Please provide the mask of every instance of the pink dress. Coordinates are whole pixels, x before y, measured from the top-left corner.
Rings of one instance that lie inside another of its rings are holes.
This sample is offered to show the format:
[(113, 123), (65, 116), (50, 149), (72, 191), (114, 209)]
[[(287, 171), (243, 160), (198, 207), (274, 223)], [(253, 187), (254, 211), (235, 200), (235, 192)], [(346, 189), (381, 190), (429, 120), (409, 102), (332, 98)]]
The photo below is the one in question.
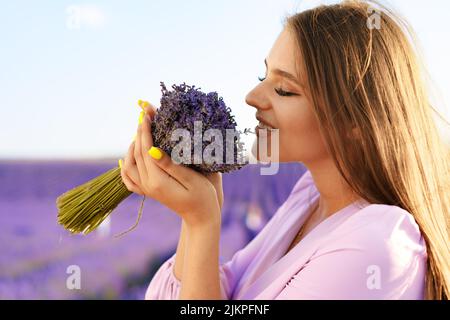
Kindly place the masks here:
[[(310, 231), (297, 245), (284, 255), (299, 229), (306, 219), (311, 205), (318, 201), (319, 195), (310, 172), (306, 172), (295, 185), (287, 199), (256, 237), (243, 248), (235, 253), (229, 261), (220, 265), (221, 288), (223, 296), (230, 300), (255, 299), (424, 299), (424, 293), (427, 258), (425, 242), (413, 217), (410, 213), (396, 206), (380, 204), (371, 204), (363, 200), (355, 202), (333, 214)], [(145, 298), (153, 300), (178, 299), (181, 283), (174, 275), (173, 270), (175, 254), (163, 263), (152, 279), (146, 292)]]

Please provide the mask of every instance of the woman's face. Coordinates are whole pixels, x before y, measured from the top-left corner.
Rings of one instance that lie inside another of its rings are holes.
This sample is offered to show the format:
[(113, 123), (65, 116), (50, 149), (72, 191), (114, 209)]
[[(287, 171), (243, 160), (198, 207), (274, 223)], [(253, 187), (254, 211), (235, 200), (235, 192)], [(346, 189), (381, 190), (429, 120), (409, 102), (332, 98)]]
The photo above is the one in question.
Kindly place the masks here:
[[(329, 157), (325, 147), (325, 143), (319, 131), (318, 123), (314, 115), (311, 103), (305, 88), (307, 80), (304, 75), (299, 79), (298, 74), (306, 75), (304, 71), (296, 68), (302, 68), (300, 63), (296, 64), (297, 50), (295, 39), (288, 30), (284, 29), (275, 42), (266, 60), (266, 73), (265, 78), (261, 78), (262, 82), (246, 95), (246, 103), (256, 108), (256, 117), (261, 121), (278, 130), (279, 159), (270, 159), (275, 162), (302, 162), (306, 164)], [(253, 145), (252, 151), (257, 160), (266, 160), (261, 154), (260, 148), (264, 147), (263, 135), (259, 134)], [(271, 141), (273, 133), (269, 131), (267, 135), (269, 155), (272, 146)]]

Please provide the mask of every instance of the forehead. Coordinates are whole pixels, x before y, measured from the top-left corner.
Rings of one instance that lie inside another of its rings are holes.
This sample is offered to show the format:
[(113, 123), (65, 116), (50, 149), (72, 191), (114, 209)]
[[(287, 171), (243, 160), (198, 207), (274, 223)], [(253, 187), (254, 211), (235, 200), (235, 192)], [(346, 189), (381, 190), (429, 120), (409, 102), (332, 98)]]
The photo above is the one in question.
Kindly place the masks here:
[(285, 28), (279, 35), (273, 45), (271, 49), (267, 58), (268, 63), (270, 68), (277, 68), (297, 75), (299, 70), (298, 61), (297, 61), (299, 52), (296, 41), (293, 35)]

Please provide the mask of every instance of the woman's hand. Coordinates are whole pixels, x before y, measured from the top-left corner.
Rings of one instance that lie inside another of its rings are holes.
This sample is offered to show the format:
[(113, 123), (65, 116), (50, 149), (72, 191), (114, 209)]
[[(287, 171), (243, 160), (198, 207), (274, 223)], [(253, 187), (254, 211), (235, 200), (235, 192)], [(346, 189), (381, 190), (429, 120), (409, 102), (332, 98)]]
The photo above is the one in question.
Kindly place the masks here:
[(130, 191), (155, 199), (177, 213), (186, 223), (190, 227), (220, 223), (221, 219), (221, 206), (223, 202), (222, 180), (220, 174), (216, 173), (205, 176), (181, 164), (174, 163), (168, 154), (158, 148), (152, 148), (153, 144), (150, 127), (151, 122), (155, 112), (155, 108), (147, 105), (145, 116), (141, 115), (142, 122), (139, 124), (136, 139), (130, 146), (126, 157), (123, 162), (121, 172), (122, 180)]

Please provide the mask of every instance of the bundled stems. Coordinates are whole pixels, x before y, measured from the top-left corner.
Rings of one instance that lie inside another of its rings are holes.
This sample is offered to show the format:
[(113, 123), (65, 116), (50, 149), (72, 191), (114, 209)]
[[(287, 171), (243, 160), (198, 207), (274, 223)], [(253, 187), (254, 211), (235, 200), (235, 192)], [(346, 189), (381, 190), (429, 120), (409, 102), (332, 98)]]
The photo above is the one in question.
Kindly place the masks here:
[(127, 188), (123, 182), (120, 173), (120, 168), (116, 167), (93, 179), (59, 196), (56, 202), (58, 210), (58, 223), (71, 232), (88, 234), (99, 226), (119, 204), (132, 193)]

